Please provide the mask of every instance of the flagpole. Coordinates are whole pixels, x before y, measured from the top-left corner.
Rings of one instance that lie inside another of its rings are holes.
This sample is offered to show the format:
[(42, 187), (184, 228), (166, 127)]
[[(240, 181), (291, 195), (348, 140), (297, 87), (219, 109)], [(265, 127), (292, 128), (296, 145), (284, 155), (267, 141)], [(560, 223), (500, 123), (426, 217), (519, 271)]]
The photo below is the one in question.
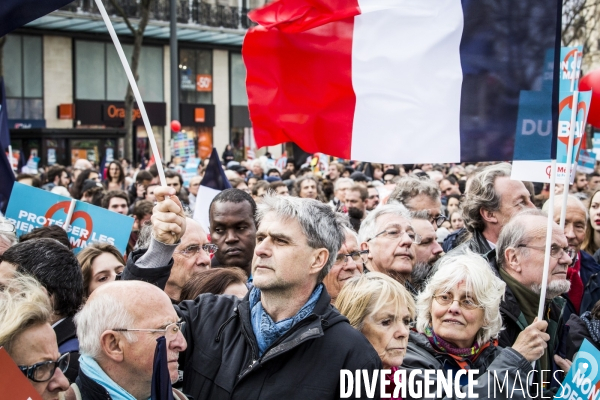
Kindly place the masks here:
[(63, 225), (63, 229), (67, 232), (71, 222), (72, 217), (76, 204), (77, 200), (76, 199), (72, 199), (67, 213), (67, 216)]
[(145, 126), (153, 153), (155, 157), (157, 167), (160, 180), (161, 186), (166, 186), (166, 181), (161, 158), (153, 132), (147, 114), (142, 98), (128, 62), (118, 38), (101, 0), (94, 0), (100, 12), (114, 44), (127, 76), (135, 97), (141, 115)]
[(560, 225), (561, 229), (564, 229), (569, 191), (569, 187), (571, 182), (571, 174), (572, 164), (574, 157), (573, 152), (576, 120), (577, 114), (577, 110), (579, 91), (575, 89), (574, 85), (578, 75), (578, 69), (577, 65), (578, 59), (578, 52), (575, 50), (574, 60), (573, 74), (571, 78), (571, 88), (573, 98), (571, 108), (571, 117), (569, 131), (569, 137), (567, 149), (566, 160), (564, 185), (562, 197), (562, 203), (560, 221)]
[[(537, 316), (538, 320), (543, 320), (544, 315), (545, 303), (547, 288), (547, 284), (549, 272), (550, 256), (550, 251), (552, 244), (552, 238), (554, 219), (555, 188), (556, 182), (556, 159), (551, 160), (551, 175), (549, 192), (550, 191), (548, 215), (547, 220), (546, 243), (545, 247), (543, 275)], [(535, 369), (536, 361), (532, 361), (532, 369)]]

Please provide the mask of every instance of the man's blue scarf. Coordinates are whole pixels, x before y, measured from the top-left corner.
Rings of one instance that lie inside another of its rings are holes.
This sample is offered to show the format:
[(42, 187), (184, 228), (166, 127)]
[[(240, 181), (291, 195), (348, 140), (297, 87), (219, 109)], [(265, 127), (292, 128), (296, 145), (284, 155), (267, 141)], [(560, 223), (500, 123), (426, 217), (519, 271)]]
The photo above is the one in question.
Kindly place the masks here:
[(267, 349), (276, 341), (287, 332), (296, 324), (311, 314), (322, 292), (324, 286), (321, 282), (315, 289), (308, 300), (295, 316), (275, 323), (268, 314), (264, 310), (260, 301), (261, 293), (259, 289), (255, 287), (252, 288), (249, 298), (251, 313), (251, 317), (252, 327), (259, 346), (259, 356), (262, 356)]

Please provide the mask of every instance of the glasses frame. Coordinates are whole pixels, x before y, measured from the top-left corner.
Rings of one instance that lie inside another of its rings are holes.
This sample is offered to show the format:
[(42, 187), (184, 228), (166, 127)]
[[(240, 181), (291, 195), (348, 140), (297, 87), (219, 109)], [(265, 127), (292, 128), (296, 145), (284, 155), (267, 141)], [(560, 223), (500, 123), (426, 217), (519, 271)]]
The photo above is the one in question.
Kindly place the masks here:
[(442, 226), (444, 222), (448, 220), (448, 219), (445, 215), (441, 214), (439, 216), (434, 218), (432, 217), (430, 217), (429, 221), (433, 224), (435, 224), (438, 228)]
[(4, 221), (6, 222), (0, 222), (0, 232), (15, 233), (16, 233), (16, 229), (15, 225), (8, 221)]
[[(352, 257), (354, 255), (358, 254), (359, 258), (359, 260), (352, 259), (356, 262), (362, 261), (364, 264), (364, 260), (362, 257), (363, 254), (368, 254), (370, 250), (360, 250), (362, 251), (357, 251), (346, 254), (337, 254), (335, 262), (336, 264), (347, 265), (348, 261), (348, 257)], [(337, 258), (341, 256), (344, 256), (344, 260), (343, 262), (339, 262), (338, 263)]]
[[(455, 299), (453, 295), (450, 293), (442, 293), (440, 294), (434, 295), (432, 296), (439, 305), (444, 306), (448, 306), (448, 307), (456, 301), (457, 302), (458, 302), (460, 308), (467, 310), (474, 310), (479, 308), (483, 308), (481, 305), (473, 303), (475, 305), (471, 306), (467, 306), (463, 303), (469, 299)], [(443, 295), (447, 295), (451, 297), (452, 299), (449, 303), (445, 304), (441, 302), (438, 298), (439, 297)]]
[(177, 326), (178, 330), (175, 334), (175, 336), (180, 332), (182, 332), (182, 330), (185, 325), (185, 321), (179, 320), (179, 321), (168, 325), (163, 329), (153, 329), (147, 328), (149, 329), (137, 328), (117, 328), (111, 330), (118, 332), (139, 332), (158, 333), (162, 333), (166, 338), (166, 334), (170, 327), (174, 325)]
[[(576, 255), (577, 256), (576, 252), (575, 252), (567, 247), (565, 251), (565, 248), (558, 247), (558, 249), (560, 249), (556, 251), (561, 253), (557, 257), (557, 254), (552, 254), (553, 252), (552, 247), (554, 246), (551, 246), (550, 257), (557, 259), (558, 259), (562, 258), (563, 254), (567, 254), (572, 260), (575, 260)], [(532, 246), (524, 244), (520, 244), (516, 247), (521, 248), (529, 248), (545, 252), (546, 250), (546, 246)]]
[(188, 249), (191, 247), (197, 246), (195, 245), (191, 246), (183, 250), (173, 252), (176, 254), (180, 254), (185, 257), (188, 258), (195, 256), (202, 250), (203, 251), (209, 256), (213, 255), (214, 254), (218, 251), (218, 246), (213, 244), (204, 244), (202, 245), (197, 245), (198, 246), (199, 250), (196, 251), (195, 254), (188, 254)]
[[(415, 235), (415, 239), (411, 239), (412, 243), (415, 244), (420, 244), (422, 240), (422, 238), (420, 235), (413, 231), (414, 235)], [(388, 230), (384, 230), (373, 237), (367, 240), (367, 242), (368, 242), (380, 236), (388, 233)], [(400, 234), (399, 238), (403, 237), (405, 234), (409, 234), (407, 230), (400, 232)]]
[[(34, 382), (45, 382), (49, 381), (53, 377), (56, 372), (56, 370), (59, 366), (60, 362), (66, 358), (67, 360), (64, 370), (62, 369), (60, 370), (64, 373), (66, 372), (69, 366), (70, 362), (70, 353), (63, 353), (56, 361), (46, 361), (37, 363), (30, 366), (17, 366), (24, 374), (28, 379)], [(48, 378), (43, 380), (35, 379), (34, 376), (37, 369), (41, 367), (50, 364), (54, 364), (54, 369), (53, 367), (52, 372)]]

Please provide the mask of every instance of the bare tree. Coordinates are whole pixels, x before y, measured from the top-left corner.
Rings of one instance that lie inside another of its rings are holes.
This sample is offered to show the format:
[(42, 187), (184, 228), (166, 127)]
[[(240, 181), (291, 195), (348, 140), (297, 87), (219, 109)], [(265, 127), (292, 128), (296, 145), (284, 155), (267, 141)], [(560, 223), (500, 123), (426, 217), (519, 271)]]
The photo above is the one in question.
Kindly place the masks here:
[[(134, 77), (137, 83), (139, 77), (138, 70), (139, 62), (143, 39), (144, 32), (148, 23), (150, 12), (150, 8), (154, 0), (140, 0), (137, 2), (139, 21), (136, 28), (130, 21), (131, 15), (128, 15), (120, 4), (118, 4), (118, 0), (110, 0), (110, 2), (121, 17), (131, 32), (134, 38), (133, 52), (131, 57), (130, 66)], [(125, 114), (124, 126), (126, 130), (125, 143), (125, 157), (132, 160), (133, 152), (132, 144), (133, 138), (133, 108), (135, 100), (132, 89), (130, 84), (128, 84), (124, 102)]]
[(599, 37), (597, 31), (598, 22), (600, 18), (600, 0), (563, 0), (562, 27), (562, 46), (574, 46), (579, 45), (583, 46), (583, 65), (589, 67), (596, 63)]

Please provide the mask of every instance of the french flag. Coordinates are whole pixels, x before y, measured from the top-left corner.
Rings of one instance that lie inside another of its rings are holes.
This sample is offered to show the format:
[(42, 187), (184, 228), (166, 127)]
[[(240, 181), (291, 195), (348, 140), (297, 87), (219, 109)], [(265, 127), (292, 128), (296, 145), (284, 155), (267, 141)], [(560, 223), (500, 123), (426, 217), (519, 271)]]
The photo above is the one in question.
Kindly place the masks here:
[[(309, 153), (320, 152), (341, 158), (384, 163), (409, 163), (511, 160), (513, 155), (520, 92), (538, 89), (547, 71), (546, 55), (555, 51), (549, 66), (557, 65), (560, 45), (560, 19), (562, 2), (557, 0), (502, 0), (496, 1), (466, 0), (279, 0), (249, 14), (250, 18), (260, 25), (247, 32), (242, 50), (247, 72), (247, 86), (250, 113), (257, 145), (261, 147), (292, 141)], [(550, 71), (550, 81), (558, 86), (557, 73)]]
[(193, 219), (199, 223), (208, 234), (210, 225), (209, 222), (209, 210), (212, 200), (222, 191), (232, 187), (225, 174), (217, 152), (215, 147), (212, 152), (198, 191), (196, 199), (196, 205), (194, 210)]

